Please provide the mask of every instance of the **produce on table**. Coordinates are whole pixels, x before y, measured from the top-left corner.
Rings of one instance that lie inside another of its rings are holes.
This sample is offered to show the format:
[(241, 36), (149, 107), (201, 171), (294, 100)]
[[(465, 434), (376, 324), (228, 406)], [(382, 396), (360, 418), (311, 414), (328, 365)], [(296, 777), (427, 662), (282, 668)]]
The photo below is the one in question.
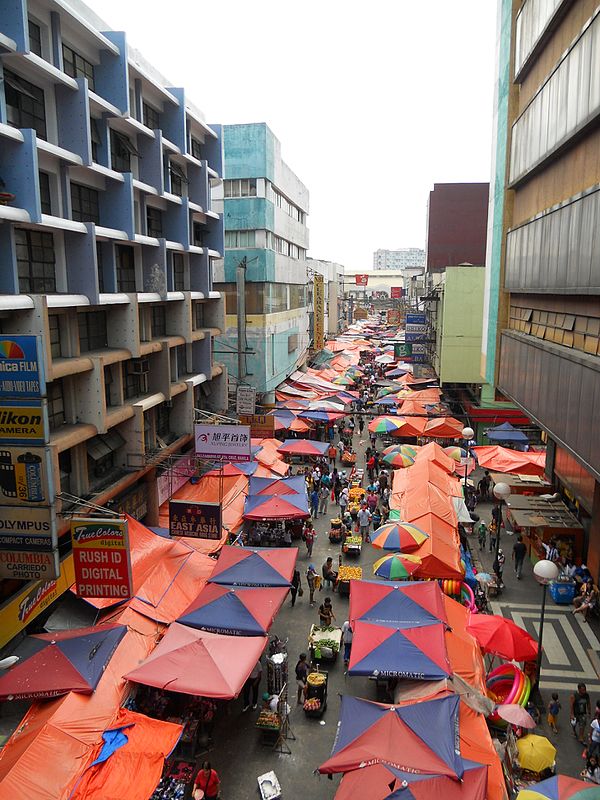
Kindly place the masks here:
[(346, 545), (350, 545), (354, 546), (357, 545), (362, 545), (362, 538), (359, 536), (350, 536), (346, 538), (345, 543)]
[(310, 698), (305, 701), (304, 706), (304, 711), (318, 711), (321, 706), (321, 700), (317, 698)]
[(312, 686), (318, 686), (323, 685), (326, 681), (326, 676), (322, 673), (317, 672), (313, 672), (308, 675), (307, 679), (307, 683)]
[(321, 650), (325, 648), (329, 648), (334, 652), (339, 652), (339, 646), (338, 642), (332, 639), (319, 639), (319, 647)]
[(358, 580), (362, 580), (362, 568), (357, 566), (347, 566), (343, 565), (339, 567), (338, 577), (338, 581), (345, 582), (343, 581)]
[(362, 487), (358, 486), (350, 489), (348, 493), (350, 501), (356, 502), (360, 500), (366, 493)]
[(280, 717), (278, 713), (268, 710), (262, 710), (256, 722), (257, 727), (272, 729), (279, 729), (281, 724)]

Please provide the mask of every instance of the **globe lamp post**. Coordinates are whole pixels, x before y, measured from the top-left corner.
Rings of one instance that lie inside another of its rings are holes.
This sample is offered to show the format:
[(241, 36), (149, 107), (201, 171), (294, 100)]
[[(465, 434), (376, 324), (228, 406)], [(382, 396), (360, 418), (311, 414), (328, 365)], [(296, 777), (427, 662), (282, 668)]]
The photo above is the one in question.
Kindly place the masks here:
[(462, 430), (461, 434), (463, 439), (465, 440), (465, 444), (466, 458), (464, 466), (465, 470), (464, 481), (464, 486), (467, 487), (467, 482), (469, 451), (469, 444), (470, 440), (474, 438), (474, 431), (471, 427), (466, 426)]
[(542, 656), (543, 629), (544, 625), (547, 585), (556, 579), (559, 573), (559, 569), (555, 563), (546, 559), (541, 559), (535, 565), (533, 569), (534, 577), (542, 587), (542, 598), (541, 611), (538, 640), (538, 649), (534, 687), (539, 688)]

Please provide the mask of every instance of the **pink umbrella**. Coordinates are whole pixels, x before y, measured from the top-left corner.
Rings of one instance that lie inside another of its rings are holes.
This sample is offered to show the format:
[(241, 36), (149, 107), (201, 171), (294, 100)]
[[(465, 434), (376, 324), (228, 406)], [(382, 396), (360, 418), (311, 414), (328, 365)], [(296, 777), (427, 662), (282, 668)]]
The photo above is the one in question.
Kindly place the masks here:
[(529, 729), (535, 728), (536, 724), (534, 720), (528, 712), (522, 706), (512, 703), (510, 704), (501, 704), (497, 706), (495, 710), (499, 717), (513, 725)]

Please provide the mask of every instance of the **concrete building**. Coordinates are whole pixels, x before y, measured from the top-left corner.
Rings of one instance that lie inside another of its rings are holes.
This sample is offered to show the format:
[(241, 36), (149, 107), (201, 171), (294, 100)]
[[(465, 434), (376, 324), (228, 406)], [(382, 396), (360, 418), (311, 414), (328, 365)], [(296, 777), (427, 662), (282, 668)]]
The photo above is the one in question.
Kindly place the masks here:
[[(391, 298), (392, 288), (402, 288), (404, 297), (410, 302), (415, 301), (422, 294), (424, 286), (424, 267), (415, 267), (398, 270), (387, 269), (362, 271), (354, 268), (346, 268), (344, 274), (344, 281), (345, 293), (351, 295), (356, 299), (367, 299), (375, 293), (381, 293)], [(356, 285), (356, 275), (367, 275), (368, 281), (366, 285)]]
[[(306, 359), (309, 338), (308, 325), (306, 254), (309, 240), (307, 222), (309, 203), (308, 190), (282, 159), (280, 143), (264, 122), (223, 126), (224, 156), (224, 174), (223, 197), (216, 207), (223, 210), (225, 230), (225, 258), (215, 266), (216, 287), (226, 296), (226, 326), (224, 335), (218, 338), (219, 355), (227, 365), (234, 382), (250, 383), (263, 395), (267, 395)], [(245, 298), (245, 311), (238, 322), (241, 293)]]
[(379, 249), (373, 253), (373, 270), (379, 270), (388, 269), (397, 270), (401, 270), (409, 268), (423, 268), (425, 265), (425, 251), (420, 248), (401, 248), (395, 250)]
[[(182, 89), (173, 87), (128, 43), (126, 33), (113, 31), (79, 1), (17, 0), (3, 4), (0, 19), (0, 173), (4, 191), (15, 196), (0, 208), (0, 328), (3, 336), (35, 334), (42, 337), (42, 360), (47, 382), (47, 427), (42, 457), (49, 453), (57, 514), (72, 506), (72, 498), (82, 498), (158, 525), (157, 469), (165, 459), (191, 447), (195, 408), (217, 411), (226, 407), (226, 371), (213, 360), (214, 338), (224, 327), (223, 301), (212, 285), (212, 263), (223, 251), (222, 220), (212, 207), (211, 192), (221, 177), (222, 151), (219, 127), (210, 127)], [(6, 607), (30, 589), (18, 581), (2, 584), (1, 622)], [(68, 518), (58, 517), (58, 543), (64, 566), (69, 558)]]
[(488, 381), (517, 403), (545, 431), (548, 444), (547, 471), (577, 513), (586, 531), (583, 555), (596, 581), (600, 574), (600, 431), (597, 425), (600, 391), (600, 161), (598, 157), (600, 139), (600, 7), (597, 2), (559, 0), (551, 3), (501, 1), (499, 7), (494, 176), (496, 188), (490, 202), (489, 256), (487, 266), (487, 299), (483, 345), (483, 368)]
[(324, 329), (326, 336), (332, 337), (340, 332), (340, 325), (343, 318), (343, 284), (344, 268), (341, 264), (324, 260), (307, 258), (307, 283), (308, 293), (307, 298), (309, 313), (309, 335), (312, 335), (313, 325), (313, 281), (311, 277), (316, 273), (323, 276), (324, 280), (325, 302), (325, 308)]
[(426, 267), (428, 273), (443, 271), (449, 265), (470, 263), (476, 265), (485, 264), (489, 183), (436, 183), (429, 195), (427, 213)]

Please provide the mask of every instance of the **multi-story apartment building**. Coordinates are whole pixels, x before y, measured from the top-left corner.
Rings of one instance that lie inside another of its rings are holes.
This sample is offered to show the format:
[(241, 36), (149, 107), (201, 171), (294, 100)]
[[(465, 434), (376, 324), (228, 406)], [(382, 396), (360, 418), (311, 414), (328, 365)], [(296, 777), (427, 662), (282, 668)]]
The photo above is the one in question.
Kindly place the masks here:
[(376, 250), (373, 254), (373, 270), (380, 270), (389, 269), (394, 270), (399, 270), (424, 267), (425, 263), (425, 251), (420, 248), (401, 248), (396, 250), (380, 249)]
[[(212, 285), (212, 263), (223, 251), (222, 219), (212, 208), (211, 194), (223, 168), (220, 129), (209, 127), (182, 88), (172, 87), (127, 41), (126, 33), (112, 31), (78, 0), (54, 3), (49, 0), (20, 0), (3, 4), (0, 19), (0, 174), (3, 191), (15, 196), (0, 208), (0, 330), (2, 334), (36, 334), (43, 338), (42, 358), (47, 380), (48, 437), (58, 512), (68, 506), (67, 495), (129, 512), (157, 525), (156, 468), (163, 458), (190, 447), (195, 408), (217, 410), (226, 407), (226, 371), (213, 360), (213, 342), (224, 326), (223, 301)], [(68, 552), (67, 519), (59, 516), (60, 556)], [(15, 587), (3, 585), (3, 597), (10, 596)]]
[(494, 178), (496, 187), (491, 198), (483, 356), (487, 380), (515, 401), (548, 434), (547, 472), (578, 514), (586, 532), (583, 554), (596, 581), (600, 573), (600, 432), (597, 423), (600, 400), (600, 240), (598, 236), (600, 213), (600, 4), (595, 0), (555, 0), (551, 2), (500, 0), (499, 9)]
[[(307, 224), (309, 197), (307, 189), (281, 158), (281, 144), (265, 123), (223, 125), (224, 159), (223, 203), (215, 207), (224, 209), (225, 241), (225, 257), (215, 268), (216, 287), (226, 296), (226, 331), (217, 341), (219, 351), (234, 381), (253, 384), (261, 395), (267, 395), (305, 360), (308, 346), (307, 280), (306, 254), (309, 240)], [(239, 301), (243, 293), (245, 311)]]

